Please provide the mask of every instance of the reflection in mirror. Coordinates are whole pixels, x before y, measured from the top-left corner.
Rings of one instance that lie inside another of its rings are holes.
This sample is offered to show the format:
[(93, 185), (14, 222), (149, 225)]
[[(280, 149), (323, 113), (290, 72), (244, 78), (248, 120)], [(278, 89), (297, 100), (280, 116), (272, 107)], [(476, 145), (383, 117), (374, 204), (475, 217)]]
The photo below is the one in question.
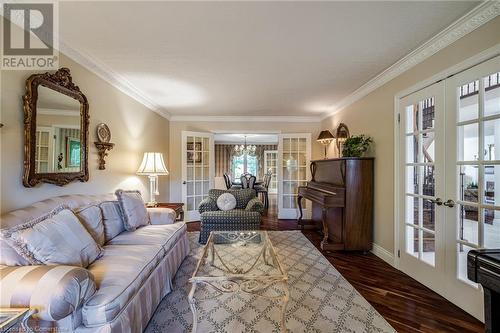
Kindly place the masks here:
[(38, 85), (38, 91), (36, 124), (35, 151), (35, 173), (52, 173), (79, 172), (82, 170), (81, 163), (81, 133), (80, 102), (73, 98), (41, 85)]

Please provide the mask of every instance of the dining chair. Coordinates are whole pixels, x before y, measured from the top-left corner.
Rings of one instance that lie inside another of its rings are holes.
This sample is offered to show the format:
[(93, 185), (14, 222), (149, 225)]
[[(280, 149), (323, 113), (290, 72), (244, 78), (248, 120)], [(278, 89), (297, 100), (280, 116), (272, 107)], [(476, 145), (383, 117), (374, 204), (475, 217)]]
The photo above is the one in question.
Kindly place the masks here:
[(228, 190), (231, 189), (241, 189), (241, 186), (237, 185), (234, 185), (231, 179), (231, 177), (228, 173), (224, 173), (223, 175), (226, 187)]
[(250, 177), (245, 176), (247, 175), (242, 175), (240, 178), (242, 185), (242, 187), (243, 189), (248, 188), (254, 189), (256, 180), (256, 177), (252, 175), (250, 175)]
[(254, 188), (257, 192), (257, 193), (262, 195), (262, 198), (264, 203), (265, 209), (269, 209), (269, 188), (272, 177), (272, 173), (269, 172), (264, 175), (264, 177), (262, 185), (259, 185)]

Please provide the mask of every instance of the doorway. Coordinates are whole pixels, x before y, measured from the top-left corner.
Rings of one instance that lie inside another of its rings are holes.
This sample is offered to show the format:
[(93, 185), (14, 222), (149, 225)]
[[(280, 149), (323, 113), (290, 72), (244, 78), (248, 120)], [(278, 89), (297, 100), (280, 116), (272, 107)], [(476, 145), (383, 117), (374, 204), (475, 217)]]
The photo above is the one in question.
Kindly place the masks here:
[(496, 148), (500, 149), (500, 57), (496, 57), (402, 98), (398, 100), (399, 124), (398, 195), (397, 200), (398, 214), (399, 268), (479, 319), (483, 319), (483, 299), (481, 287), (467, 279), (467, 254), (471, 249), (500, 247), (500, 189), (500, 158), (500, 154), (496, 154)]

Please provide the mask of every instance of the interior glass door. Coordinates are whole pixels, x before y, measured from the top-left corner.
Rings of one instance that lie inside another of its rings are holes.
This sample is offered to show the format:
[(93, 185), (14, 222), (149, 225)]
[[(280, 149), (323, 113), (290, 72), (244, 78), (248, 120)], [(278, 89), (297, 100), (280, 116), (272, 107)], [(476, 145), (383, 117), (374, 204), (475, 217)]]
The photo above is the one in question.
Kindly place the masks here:
[(400, 148), (401, 176), (400, 185), (401, 201), (405, 206), (400, 211), (399, 235), (400, 241), (399, 263), (400, 269), (437, 292), (444, 293), (443, 279), (444, 265), (444, 249), (443, 244), (444, 212), (442, 208), (444, 191), (444, 181), (443, 177), (444, 165), (444, 83), (440, 82), (414, 93), (400, 100)]
[[(311, 136), (309, 132), (305, 134), (284, 134), (280, 135), (278, 149), (278, 191), (279, 195), (278, 206), (278, 214), (279, 218), (288, 219), (296, 219), (299, 215), (297, 200), (299, 186), (305, 186), (310, 177), (310, 172), (309, 168), (311, 152)], [(305, 202), (302, 207), (306, 218), (310, 215), (309, 203)]]
[(277, 193), (277, 171), (278, 155), (278, 151), (276, 150), (266, 150), (264, 153), (264, 168), (265, 166), (264, 174), (271, 171), (272, 175), (271, 180), (269, 186), (269, 193)]
[[(447, 118), (447, 136), (448, 142), (446, 159), (450, 162), (447, 168), (447, 190), (449, 203), (447, 211), (447, 274), (448, 298), (456, 304), (479, 319), (483, 319), (483, 309), (481, 287), (467, 279), (467, 254), (471, 249), (492, 248), (500, 248), (500, 72), (500, 56), (447, 79), (446, 89), (449, 120)], [(499, 153), (495, 152), (499, 147)]]
[(199, 219), (198, 207), (201, 202), (208, 194), (209, 189), (213, 188), (214, 180), (214, 147), (213, 134), (209, 133), (203, 133), (183, 131), (182, 135), (183, 147), (182, 159), (183, 163), (183, 201), (185, 205), (186, 215), (185, 217), (187, 221), (194, 221)]

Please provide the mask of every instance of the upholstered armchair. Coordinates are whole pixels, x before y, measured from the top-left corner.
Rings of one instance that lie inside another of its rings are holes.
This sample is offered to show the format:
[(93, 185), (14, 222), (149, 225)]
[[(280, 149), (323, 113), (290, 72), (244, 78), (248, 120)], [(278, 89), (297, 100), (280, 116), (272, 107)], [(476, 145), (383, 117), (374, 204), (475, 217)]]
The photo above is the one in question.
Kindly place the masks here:
[[(199, 206), (201, 225), (199, 243), (205, 244), (211, 231), (251, 230), (258, 230), (261, 222), (261, 215), (264, 210), (264, 205), (256, 195), (256, 191), (252, 189), (220, 190), (215, 189), (209, 191), (208, 197), (201, 202)], [(230, 193), (234, 195), (236, 199), (236, 205), (235, 209), (226, 211), (219, 210), (217, 204), (217, 198), (224, 193)]]

